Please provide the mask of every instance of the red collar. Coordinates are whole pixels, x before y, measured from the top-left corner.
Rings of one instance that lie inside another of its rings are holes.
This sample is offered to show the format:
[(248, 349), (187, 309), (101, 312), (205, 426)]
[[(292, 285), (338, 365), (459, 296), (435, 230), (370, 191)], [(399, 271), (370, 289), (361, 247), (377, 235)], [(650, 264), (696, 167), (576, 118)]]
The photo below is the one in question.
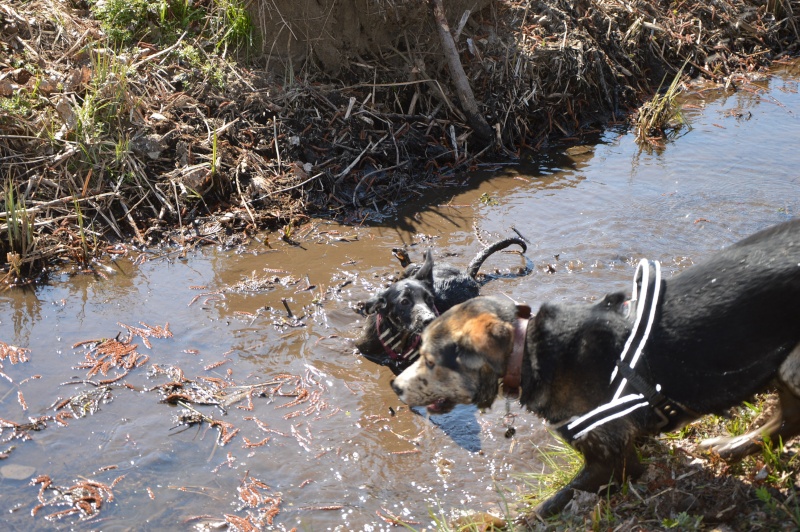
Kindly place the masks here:
[(520, 385), (522, 364), (526, 341), (526, 334), (529, 321), (528, 317), (520, 317), (515, 321), (514, 328), (514, 341), (511, 354), (508, 359), (506, 372), (503, 378), (503, 388), (506, 394), (517, 391)]

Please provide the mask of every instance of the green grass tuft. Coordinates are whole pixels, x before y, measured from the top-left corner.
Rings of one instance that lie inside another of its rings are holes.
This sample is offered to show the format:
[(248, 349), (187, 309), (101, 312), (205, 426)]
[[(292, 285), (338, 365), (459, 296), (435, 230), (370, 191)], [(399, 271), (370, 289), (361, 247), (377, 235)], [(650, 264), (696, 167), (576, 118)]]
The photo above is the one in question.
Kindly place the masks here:
[(34, 221), (35, 215), (29, 214), (25, 204), (24, 197), (20, 197), (13, 184), (7, 183), (4, 190), (5, 234), (5, 239), (6, 257), (9, 268), (5, 281), (9, 281), (12, 276), (18, 279), (24, 278), (30, 270), (33, 260), (33, 255), (36, 249), (36, 238), (34, 228)]
[(680, 92), (680, 84), (686, 62), (673, 78), (670, 85), (663, 92), (659, 89), (650, 101), (641, 106), (636, 117), (636, 142), (651, 142), (653, 138), (662, 138), (666, 137), (668, 129), (678, 129), (685, 123), (677, 103), (677, 97)]

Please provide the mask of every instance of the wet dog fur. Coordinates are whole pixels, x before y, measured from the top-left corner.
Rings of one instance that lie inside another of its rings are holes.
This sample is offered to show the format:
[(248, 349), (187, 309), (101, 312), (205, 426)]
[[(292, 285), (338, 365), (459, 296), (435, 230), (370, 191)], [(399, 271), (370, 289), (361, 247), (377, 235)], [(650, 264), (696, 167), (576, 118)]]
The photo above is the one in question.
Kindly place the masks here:
[(513, 245), (519, 246), (524, 254), (527, 248), (526, 243), (520, 238), (513, 237), (501, 240), (483, 249), (471, 262), (465, 270), (446, 264), (435, 263), (431, 251), (427, 249), (423, 264), (409, 263), (399, 279), (377, 293), (363, 304), (363, 311), (367, 316), (361, 334), (355, 343), (360, 352), (369, 358), (381, 362), (388, 362), (397, 372), (407, 366), (410, 361), (400, 358), (387, 361), (387, 349), (378, 334), (378, 320), (380, 315), (381, 327), (390, 329), (391, 336), (399, 335), (398, 345), (409, 345), (437, 315), (457, 304), (479, 295), (481, 284), (476, 278), (482, 265), (489, 256)]
[[(741, 436), (710, 439), (701, 444), (728, 460), (737, 460), (760, 449), (765, 436), (772, 441), (787, 440), (800, 432), (800, 219), (764, 230), (733, 245), (703, 262), (661, 282), (662, 296), (650, 336), (636, 370), (648, 383), (660, 383), (663, 394), (686, 408), (687, 422), (707, 413), (721, 413), (762, 391), (776, 389), (780, 404), (772, 418), (759, 428)], [(565, 423), (609, 401), (614, 392), (609, 385), (610, 376), (632, 326), (626, 294), (617, 292), (592, 305), (544, 304), (526, 326), (521, 368), (520, 402), (563, 434)], [(500, 390), (498, 382), (510, 369), (509, 358), (513, 350), (515, 323), (528, 311), (503, 298), (479, 297), (456, 306), (432, 322), (423, 333), (420, 358), (391, 383), (399, 398), (410, 406), (428, 405), (432, 412), (444, 412), (456, 403), (473, 403), (485, 408), (491, 405)], [(641, 408), (567, 442), (584, 455), (585, 465), (567, 485), (543, 503), (528, 518), (558, 514), (578, 490), (597, 492), (600, 488), (638, 476), (643, 470), (633, 446), (635, 438), (659, 433), (659, 419), (653, 408)]]

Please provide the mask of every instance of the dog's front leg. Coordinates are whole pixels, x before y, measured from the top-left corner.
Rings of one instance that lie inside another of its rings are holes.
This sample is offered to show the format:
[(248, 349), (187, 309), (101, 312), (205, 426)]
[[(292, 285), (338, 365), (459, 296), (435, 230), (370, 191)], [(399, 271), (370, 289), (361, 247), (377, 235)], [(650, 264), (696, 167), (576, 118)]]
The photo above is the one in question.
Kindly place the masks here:
[[(569, 484), (541, 503), (534, 509), (532, 514), (526, 517), (525, 522), (530, 525), (538, 519), (546, 519), (554, 516), (560, 513), (564, 508), (574, 497), (574, 488)], [(586, 472), (585, 467), (578, 476)]]
[(573, 498), (575, 489), (596, 494), (600, 489), (611, 485), (615, 491), (626, 478), (636, 478), (643, 472), (644, 468), (639, 461), (632, 441), (624, 443), (621, 447), (613, 448), (608, 445), (609, 441), (601, 436), (592, 438), (590, 434), (585, 441), (574, 446), (584, 454), (584, 466), (568, 484), (534, 509), (533, 515), (526, 517), (525, 521), (532, 524), (531, 518), (546, 518), (559, 514)]
[(613, 468), (608, 467), (607, 464), (600, 462), (591, 462), (587, 460), (586, 464), (568, 484), (553, 495), (544, 501), (534, 509), (534, 513), (541, 518), (547, 518), (559, 514), (569, 502), (573, 499), (575, 490), (585, 491), (595, 493), (603, 486), (609, 484), (613, 479), (614, 473)]

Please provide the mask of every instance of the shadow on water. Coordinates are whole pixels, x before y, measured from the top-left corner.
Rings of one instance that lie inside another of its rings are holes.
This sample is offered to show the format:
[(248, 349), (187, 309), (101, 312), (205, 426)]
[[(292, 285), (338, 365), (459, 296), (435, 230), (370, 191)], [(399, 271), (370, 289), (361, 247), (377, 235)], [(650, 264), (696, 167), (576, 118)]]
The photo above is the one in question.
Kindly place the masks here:
[[(432, 235), (443, 235), (446, 230), (480, 230), (479, 224), (470, 208), (471, 204), (461, 203), (464, 198), (473, 198), (486, 205), (495, 205), (498, 200), (496, 196), (503, 188), (508, 187), (507, 183), (496, 183), (497, 179), (508, 175), (515, 180), (528, 183), (540, 190), (555, 190), (577, 186), (583, 178), (579, 170), (588, 164), (593, 156), (595, 144), (604, 142), (598, 135), (586, 135), (580, 144), (573, 143), (556, 143), (547, 152), (526, 153), (512, 163), (487, 163), (481, 166), (485, 169), (476, 171), (469, 175), (457, 186), (432, 191), (424, 202), (412, 202), (401, 205), (395, 218), (384, 222), (381, 226), (395, 232), (398, 241), (407, 246), (414, 245), (413, 236), (426, 229)], [(514, 236), (509, 227), (497, 236)]]
[[(474, 406), (462, 405), (457, 405), (454, 410), (446, 414), (440, 415), (430, 416), (430, 422), (437, 427), (455, 443), (464, 449), (470, 452), (477, 452), (481, 451), (481, 427), (477, 420), (478, 411)], [(413, 411), (422, 416), (428, 416), (424, 408), (414, 408)]]
[[(528, 488), (523, 474), (542, 470), (539, 447), (553, 441), (539, 420), (514, 404), (508, 417), (501, 400), (485, 413), (464, 405), (441, 417), (405, 408), (390, 389), (391, 371), (356, 354), (352, 343), (364, 321), (353, 308), (400, 271), (391, 249), (407, 244), (416, 258), (432, 246), (437, 259), (464, 268), (487, 241), (520, 233), (531, 242), (524, 261), (516, 254), (497, 253), (484, 263), (484, 294), (505, 294), (536, 309), (544, 301), (590, 302), (613, 290), (628, 290), (635, 261), (644, 256), (661, 261), (668, 276), (759, 229), (797, 215), (800, 199), (797, 72), (731, 93), (701, 89), (688, 99), (683, 111), (692, 129), (662, 150), (642, 151), (628, 132), (614, 128), (584, 142), (481, 169), (460, 186), (402, 206), (396, 221), (368, 227), (343, 227), (318, 219), (295, 231), (300, 247), (260, 238), (234, 251), (204, 249), (182, 260), (166, 252), (148, 251), (138, 265), (131, 256), (107, 264), (102, 276), (54, 273), (47, 287), (0, 292), (0, 338), (5, 354), (0, 366), (0, 502), (6, 529), (77, 528), (207, 529), (248, 517), (285, 530), (379, 530), (399, 518), (415, 529), (431, 526), (430, 511), (448, 516), (459, 509), (504, 510)], [(64, 494), (79, 495), (89, 481), (104, 485), (113, 496), (85, 523), (80, 512), (56, 514), (72, 507)], [(47, 424), (37, 431), (27, 425), (32, 418)], [(517, 432), (512, 439), (504, 436), (510, 422)], [(170, 336), (153, 333), (168, 326)]]

